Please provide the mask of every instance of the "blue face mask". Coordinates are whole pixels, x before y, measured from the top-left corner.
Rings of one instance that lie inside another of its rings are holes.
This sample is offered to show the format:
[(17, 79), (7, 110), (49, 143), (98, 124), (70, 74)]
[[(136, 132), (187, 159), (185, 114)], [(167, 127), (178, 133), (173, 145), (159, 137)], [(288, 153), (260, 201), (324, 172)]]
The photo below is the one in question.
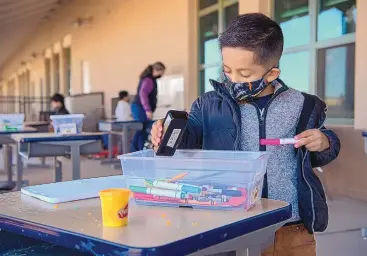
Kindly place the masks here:
[[(265, 76), (271, 69), (265, 73), (260, 79), (250, 82), (239, 83), (235, 83), (230, 80), (227, 75), (223, 72), (223, 83), (224, 83), (233, 99), (239, 102), (242, 101), (248, 101), (252, 100), (264, 90), (269, 84), (264, 79)], [(273, 85), (274, 81), (270, 83)]]

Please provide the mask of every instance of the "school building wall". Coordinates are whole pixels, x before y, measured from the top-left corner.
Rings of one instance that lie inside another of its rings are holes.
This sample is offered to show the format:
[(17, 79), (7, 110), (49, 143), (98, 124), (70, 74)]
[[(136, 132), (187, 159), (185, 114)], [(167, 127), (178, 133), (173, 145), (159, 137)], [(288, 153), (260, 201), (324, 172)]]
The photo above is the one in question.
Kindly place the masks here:
[[(84, 0), (82, 1), (73, 1), (58, 10), (49, 22), (42, 25), (24, 45), (5, 65), (2, 74), (4, 80), (0, 82), (1, 92), (6, 95), (7, 89), (6, 80), (20, 72), (24, 72), (20, 66), (21, 61), (29, 61), (28, 67), (31, 71), (31, 80), (35, 88), (35, 94), (40, 95), (40, 79), (45, 80), (44, 60), (43, 56), (59, 50), (64, 45), (71, 45), (72, 53), (72, 65), (71, 88), (73, 94), (82, 92), (82, 61), (89, 62), (91, 91), (105, 91), (106, 103), (106, 114), (111, 113), (109, 99), (115, 96), (120, 89), (125, 89), (135, 94), (139, 74), (146, 65), (158, 60), (166, 64), (168, 74), (183, 74), (185, 81), (185, 104), (187, 108), (198, 95), (198, 29), (197, 0)], [(340, 135), (342, 143), (342, 150), (338, 160), (326, 167), (320, 175), (330, 196), (343, 196), (367, 201), (367, 189), (365, 185), (367, 178), (367, 157), (363, 151), (363, 143), (360, 130), (354, 129), (367, 129), (367, 89), (365, 75), (367, 68), (367, 30), (363, 28), (367, 21), (367, 0), (357, 0), (358, 10), (356, 40), (355, 95), (355, 125), (334, 125), (330, 126)], [(262, 12), (270, 16), (272, 12), (271, 0), (239, 0), (239, 13)], [(71, 24), (76, 17), (87, 17), (94, 16), (92, 24), (76, 28)], [(65, 77), (61, 77), (61, 92), (65, 92)], [(15, 78), (16, 93), (20, 93), (18, 83)], [(33, 52), (39, 53), (35, 59), (30, 56)], [(61, 58), (61, 70), (64, 62)]]
[[(135, 94), (140, 72), (149, 64), (161, 60), (167, 67), (167, 74), (183, 74), (187, 84), (195, 85), (195, 80), (187, 67), (195, 65), (195, 39), (191, 39), (189, 25), (195, 20), (195, 16), (190, 17), (190, 10), (195, 10), (193, 1), (171, 0), (108, 0), (104, 1), (96, 0), (84, 0), (82, 1), (73, 1), (59, 8), (49, 22), (43, 24), (17, 53), (14, 57), (10, 59), (4, 68), (2, 76), (7, 79), (24, 71), (26, 67), (20, 69), (20, 63), (26, 60), (31, 71), (31, 82), (35, 87), (35, 95), (40, 95), (40, 79), (45, 83), (44, 55), (50, 55), (61, 50), (62, 46), (71, 46), (72, 63), (71, 88), (73, 94), (82, 93), (82, 61), (88, 62), (89, 67), (91, 91), (104, 91), (107, 103), (111, 97), (116, 97), (119, 90), (125, 89)], [(186, 88), (186, 102), (188, 106), (198, 94), (194, 85)], [(72, 23), (78, 17), (93, 17), (93, 22), (80, 27), (74, 27)], [(60, 92), (65, 93), (65, 77), (60, 76)], [(110, 104), (106, 104), (106, 114), (110, 113)], [(16, 83), (16, 94), (19, 94), (19, 84)], [(61, 59), (61, 75), (63, 72), (63, 59)], [(31, 53), (38, 53), (36, 58), (31, 57)]]

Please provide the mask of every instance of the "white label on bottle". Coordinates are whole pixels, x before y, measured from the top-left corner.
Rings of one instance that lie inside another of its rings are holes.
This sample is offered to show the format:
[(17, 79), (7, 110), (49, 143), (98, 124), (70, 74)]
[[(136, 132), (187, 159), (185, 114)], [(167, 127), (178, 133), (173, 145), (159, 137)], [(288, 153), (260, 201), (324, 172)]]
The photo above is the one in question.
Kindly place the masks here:
[(169, 147), (173, 148), (181, 132), (181, 129), (174, 129), (171, 134), (171, 135), (167, 144), (167, 147)]
[(75, 123), (69, 123), (67, 124), (60, 124), (59, 126), (59, 130), (58, 132), (63, 135), (73, 134), (77, 134), (77, 130), (76, 125)]

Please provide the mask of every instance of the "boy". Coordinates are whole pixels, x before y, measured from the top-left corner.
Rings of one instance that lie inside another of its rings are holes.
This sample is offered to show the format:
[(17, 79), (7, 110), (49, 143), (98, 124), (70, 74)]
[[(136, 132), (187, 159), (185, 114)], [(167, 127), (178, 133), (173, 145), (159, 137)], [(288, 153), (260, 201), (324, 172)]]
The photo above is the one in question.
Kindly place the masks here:
[(55, 115), (65, 115), (69, 114), (69, 111), (65, 108), (64, 97), (63, 95), (56, 93), (51, 98), (51, 106), (54, 113), (52, 114)]
[[(340, 141), (334, 132), (324, 127), (326, 104), (315, 96), (302, 93), (286, 86), (279, 78), (280, 72), (278, 65), (283, 49), (283, 35), (279, 25), (263, 14), (254, 13), (238, 16), (219, 38), (223, 64), (223, 83), (210, 80), (215, 90), (204, 94), (193, 103), (186, 132), (179, 147), (190, 149), (259, 151), (270, 151), (267, 172), (264, 181), (263, 197), (285, 201), (292, 205), (292, 217), (287, 224), (278, 231), (273, 246), (265, 251), (262, 255), (295, 256), (316, 256), (316, 248), (313, 232), (324, 231), (328, 223), (328, 210), (322, 185), (312, 168), (324, 166), (336, 158), (340, 149)], [(261, 146), (259, 142), (261, 138), (294, 138), (299, 141), (294, 145), (272, 146)], [(160, 144), (162, 133), (162, 120), (154, 124), (152, 131), (152, 138), (155, 148)]]
[(115, 116), (118, 121), (128, 121), (132, 120), (131, 109), (131, 107), (129, 103), (130, 99), (129, 95), (127, 91), (120, 91), (119, 94), (119, 101), (115, 110)]

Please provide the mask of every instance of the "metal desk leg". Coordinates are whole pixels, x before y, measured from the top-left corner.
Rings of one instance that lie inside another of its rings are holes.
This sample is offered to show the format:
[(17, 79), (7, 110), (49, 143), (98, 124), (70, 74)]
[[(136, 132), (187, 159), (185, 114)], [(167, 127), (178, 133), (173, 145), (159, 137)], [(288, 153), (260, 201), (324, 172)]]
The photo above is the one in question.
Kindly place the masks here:
[(16, 150), (17, 154), (16, 159), (17, 179), (16, 186), (16, 190), (20, 190), (23, 184), (23, 163), (21, 155), (19, 153), (19, 143), (17, 143), (16, 146)]
[(58, 160), (57, 157), (54, 157), (54, 182), (61, 182), (62, 180), (62, 165), (61, 161)]
[(78, 145), (72, 145), (71, 147), (71, 151), (72, 169), (72, 180), (76, 180), (80, 179), (80, 146)]
[(3, 145), (4, 155), (4, 168), (6, 172), (8, 180), (7, 180), (10, 185), (11, 185), (13, 181), (12, 178), (12, 158), (12, 148), (9, 144), (5, 144)]
[(112, 160), (113, 158), (113, 137), (111, 131), (108, 135), (108, 160)]
[(129, 130), (128, 128), (124, 126), (123, 129), (122, 139), (123, 147), (123, 152), (121, 153), (126, 154), (129, 152), (128, 138), (128, 134)]

